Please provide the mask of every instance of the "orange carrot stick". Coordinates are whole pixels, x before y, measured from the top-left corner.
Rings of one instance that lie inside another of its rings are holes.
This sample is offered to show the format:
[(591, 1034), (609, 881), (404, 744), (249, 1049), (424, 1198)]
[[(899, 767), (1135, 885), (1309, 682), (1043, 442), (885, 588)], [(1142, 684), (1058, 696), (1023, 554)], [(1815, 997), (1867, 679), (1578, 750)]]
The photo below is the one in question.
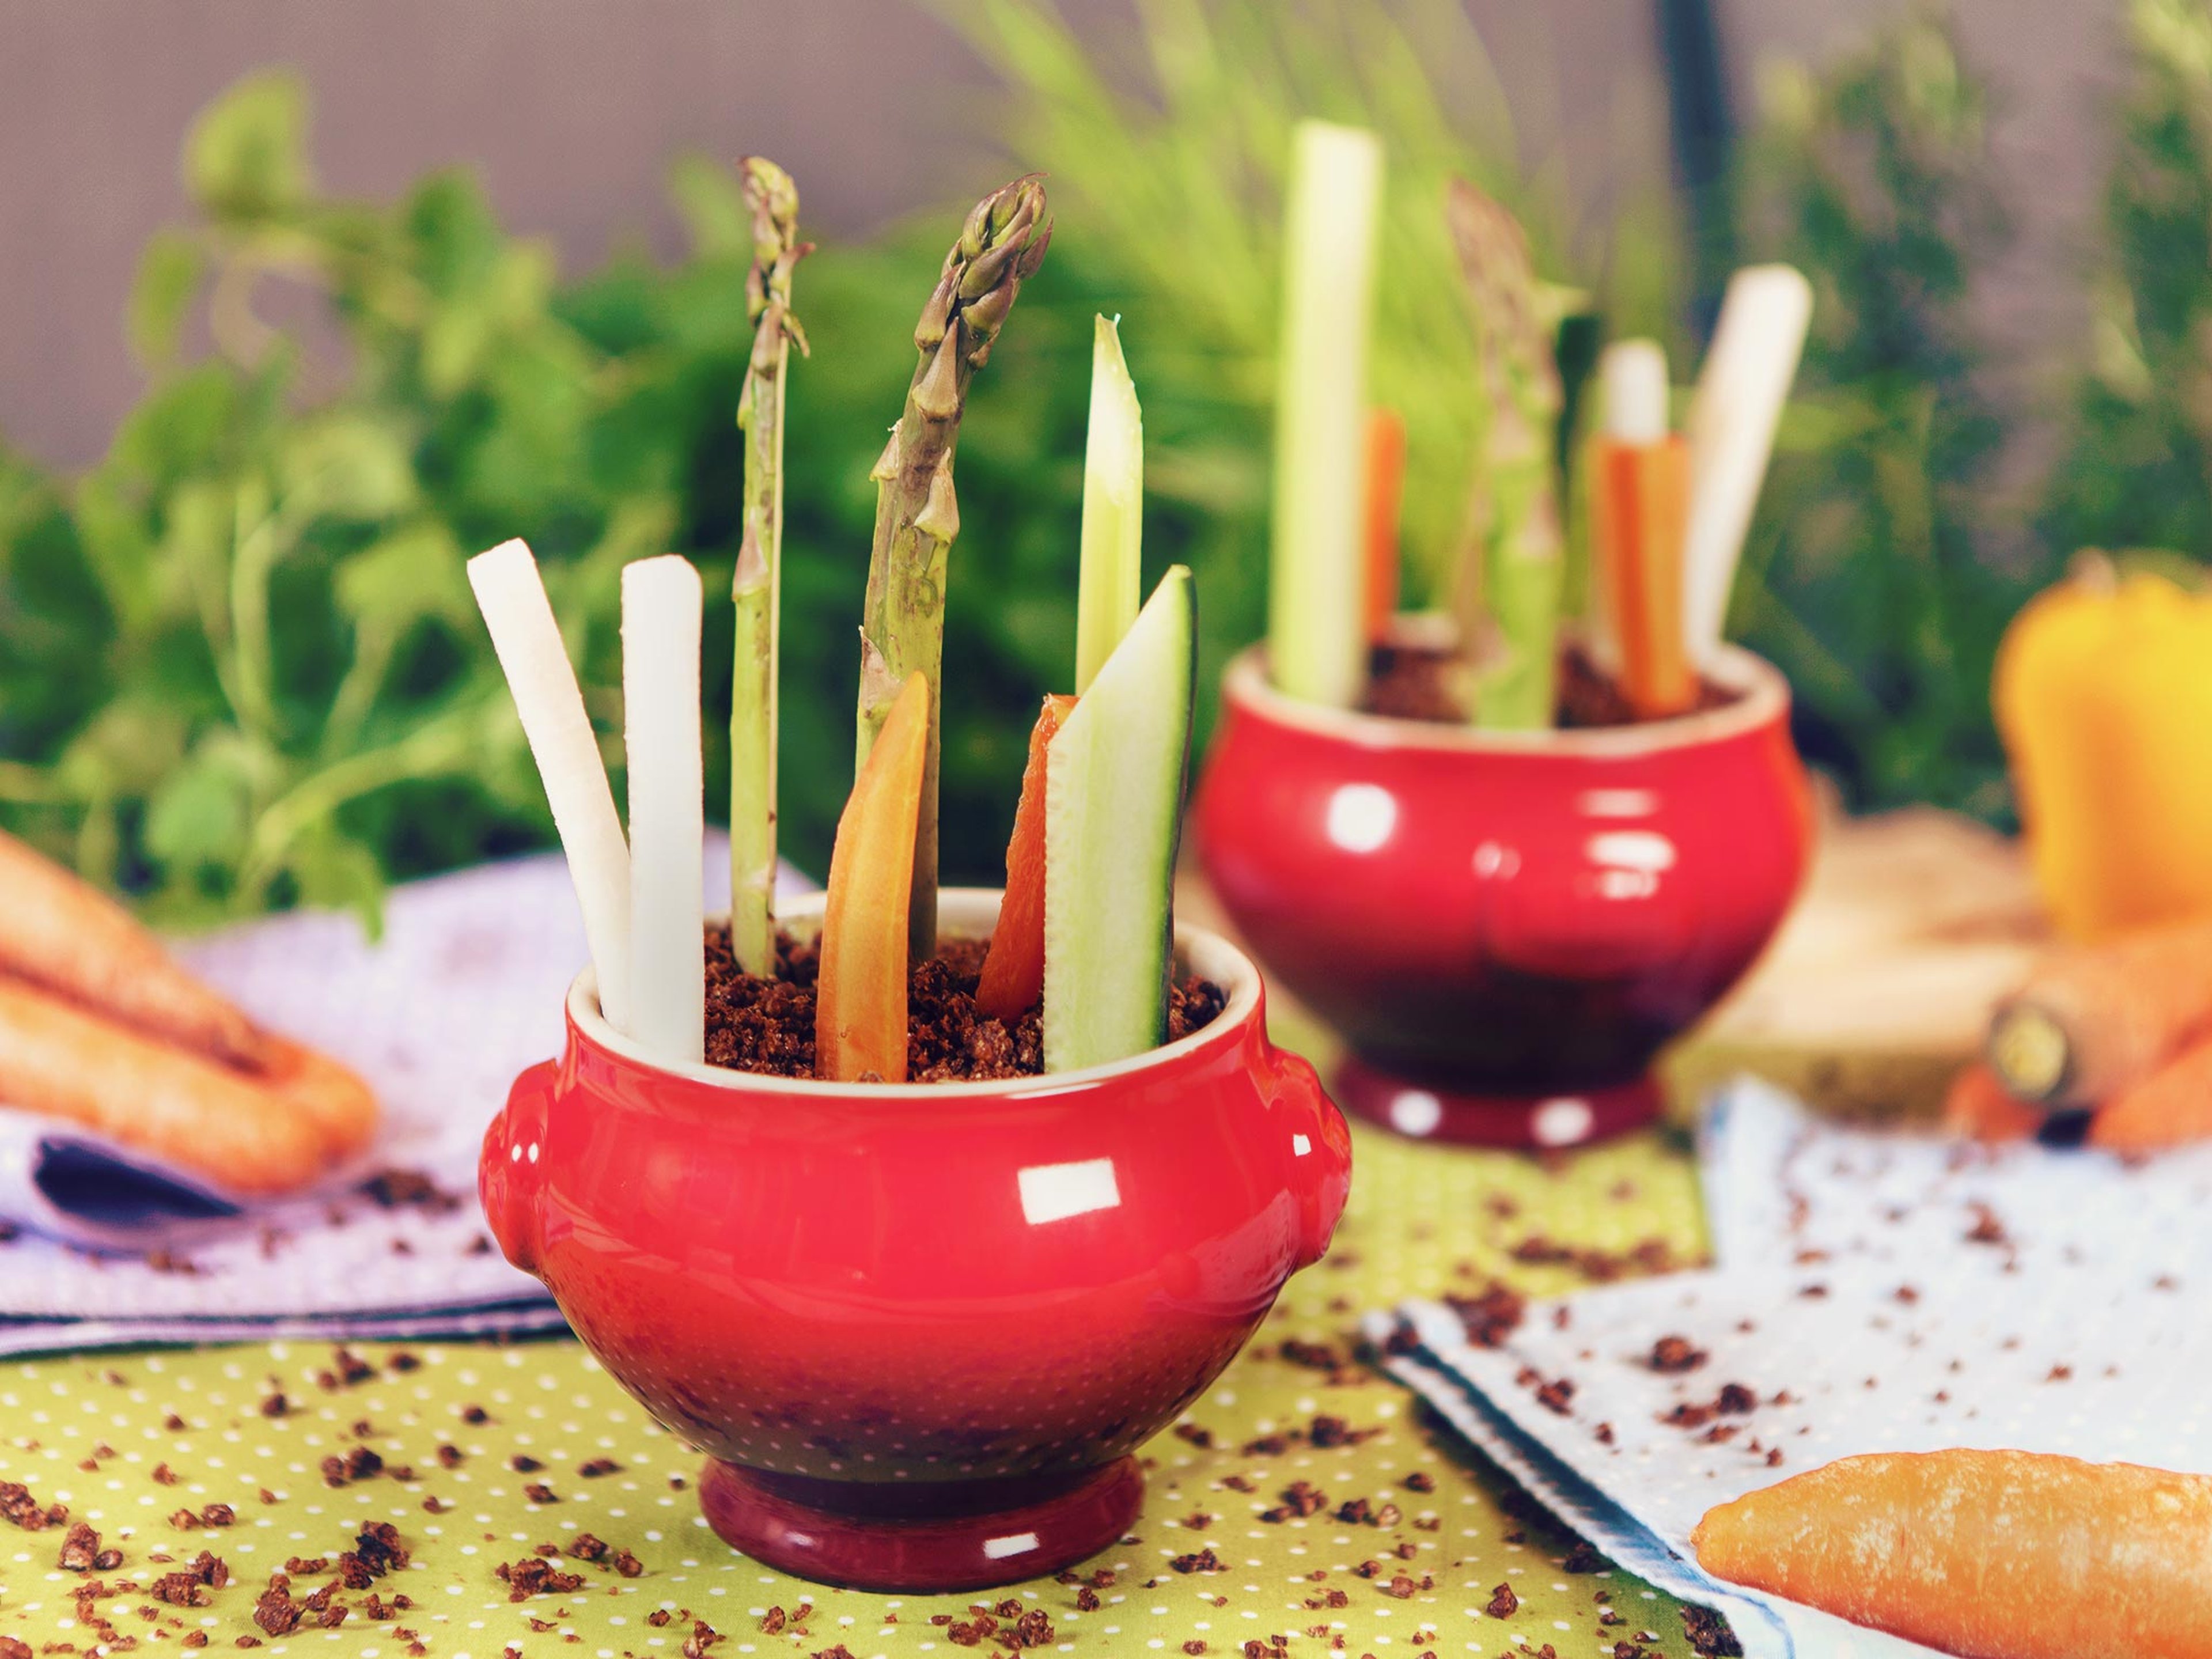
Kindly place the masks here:
[(869, 1075), (886, 1083), (905, 1081), (908, 1040), (908, 910), (929, 726), (927, 678), (917, 671), (902, 685), (842, 813), (834, 846), (821, 938), (817, 992), (816, 1075), (825, 1080), (855, 1081)]
[(2126, 935), (2104, 944), (2057, 951), (2038, 966), (2025, 986), (2000, 1008), (1992, 1019), (1987, 1052), (1991, 1064), (2016, 1097), (2052, 1107), (2094, 1105), (2115, 1097), (2150, 1077), (2187, 1042), (2212, 1029), (2212, 921), (2202, 917)]
[(2101, 1653), (2212, 1659), (2212, 1601), (2203, 1594), (2212, 1550), (2212, 1478), (2019, 1451), (1953, 1450), (1847, 1457), (1709, 1510), (1692, 1535), (1699, 1565), (1717, 1576), (1969, 1659), (2081, 1659)]
[(1946, 1127), (1954, 1133), (1991, 1144), (2031, 1139), (2046, 1122), (2045, 1113), (2013, 1097), (1989, 1066), (1977, 1062), (1965, 1066), (1954, 1079), (1946, 1096), (1943, 1116)]
[(1400, 575), (1400, 531), (1407, 436), (1402, 418), (1392, 408), (1378, 407), (1370, 410), (1365, 430), (1365, 467), (1364, 489), (1366, 634), (1370, 645), (1384, 641), (1398, 607)]
[(1068, 695), (1047, 696), (1030, 736), (1015, 823), (1008, 845), (1005, 893), (975, 996), (980, 1012), (1011, 1028), (1042, 996), (1044, 969), (1045, 811), (1048, 746), (1078, 700)]
[(1602, 564), (1610, 583), (1613, 617), (1623, 655), (1623, 692), (1639, 716), (1653, 718), (1684, 712), (1697, 696), (1683, 633), (1681, 545), (1687, 513), (1688, 459), (1686, 447), (1678, 436), (1646, 446), (1601, 440), (1594, 506)]
[(2204, 1038), (2188, 1047), (2148, 1078), (2110, 1097), (2091, 1119), (2087, 1143), (2113, 1150), (2142, 1151), (2164, 1148), (2212, 1137), (2212, 1038)]

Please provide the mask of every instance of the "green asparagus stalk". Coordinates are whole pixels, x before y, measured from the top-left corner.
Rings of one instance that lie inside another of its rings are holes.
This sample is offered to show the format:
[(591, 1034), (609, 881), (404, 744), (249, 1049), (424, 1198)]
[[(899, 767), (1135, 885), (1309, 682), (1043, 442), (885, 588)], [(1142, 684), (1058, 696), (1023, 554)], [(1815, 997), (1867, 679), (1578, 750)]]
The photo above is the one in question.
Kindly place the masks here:
[(1139, 606), (1143, 483), (1142, 413), (1119, 341), (1117, 323), (1102, 315), (1096, 318), (1082, 513), (1078, 609), (1076, 692), (1083, 694), (1135, 619)]
[(1360, 696), (1366, 672), (1363, 529), (1366, 361), (1382, 179), (1382, 144), (1372, 132), (1307, 119), (1296, 127), (1285, 234), (1284, 312), (1278, 374), (1269, 580), (1268, 662), (1273, 683), (1290, 697), (1346, 708)]
[(908, 952), (918, 962), (933, 956), (936, 946), (940, 686), (947, 555), (959, 526), (953, 480), (953, 447), (969, 382), (984, 363), (1024, 282), (1042, 263), (1052, 233), (1042, 179), (1028, 175), (979, 201), (947, 256), (938, 283), (924, 307), (914, 338), (920, 357), (900, 418), (872, 473), (879, 494), (863, 620), (856, 764), (864, 763), (903, 683), (916, 671), (926, 676), (932, 698), (928, 743), (909, 904)]
[(1474, 307), (1487, 417), (1475, 461), (1469, 538), (1452, 598), (1463, 649), (1477, 669), (1476, 722), (1499, 729), (1541, 729), (1553, 724), (1558, 626), (1563, 572), (1563, 537), (1557, 495), (1555, 447), (1563, 399), (1552, 336), (1524, 233), (1508, 210), (1464, 179), (1453, 182), (1447, 212)]
[(746, 287), (748, 313), (756, 331), (737, 419), (745, 439), (743, 532), (732, 589), (736, 625), (731, 726), (730, 839), (732, 952), (744, 973), (772, 977), (775, 966), (776, 788), (784, 396), (790, 347), (808, 351), (805, 332), (791, 310), (793, 270), (811, 246), (797, 240), (798, 196), (791, 178), (775, 163), (757, 156), (742, 161), (745, 196), (753, 218), (755, 251)]

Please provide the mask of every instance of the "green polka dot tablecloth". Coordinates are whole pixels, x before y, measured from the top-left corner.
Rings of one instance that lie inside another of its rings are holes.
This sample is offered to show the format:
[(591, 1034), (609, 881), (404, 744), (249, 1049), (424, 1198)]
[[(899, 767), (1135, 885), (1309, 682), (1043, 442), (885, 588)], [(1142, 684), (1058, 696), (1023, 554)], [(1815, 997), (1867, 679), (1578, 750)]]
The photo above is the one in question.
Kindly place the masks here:
[[(1408, 1145), (1359, 1129), (1353, 1199), (1328, 1260), (1294, 1279), (1254, 1343), (1176, 1427), (1145, 1449), (1149, 1495), (1129, 1538), (1083, 1566), (1079, 1583), (1042, 1581), (973, 1597), (883, 1596), (814, 1586), (766, 1571), (720, 1544), (697, 1514), (697, 1455), (650, 1421), (574, 1341), (356, 1346), (292, 1343), (75, 1355), (0, 1365), (0, 1656), (258, 1648), (270, 1655), (436, 1656), (443, 1659), (798, 1655), (860, 1659), (1015, 1652), (1322, 1656), (1690, 1654), (1677, 1605), (1591, 1555), (1352, 1353), (1358, 1314), (1411, 1295), (1477, 1294), (1496, 1278), (1534, 1295), (1698, 1259), (1705, 1249), (1692, 1164), (1677, 1143), (1656, 1134), (1547, 1160)], [(76, 1540), (81, 1571), (60, 1565), (78, 1522), (100, 1535)], [(289, 1588), (278, 1602), (262, 1599), (289, 1561)], [(26, 1528), (62, 1504), (67, 1522)]]

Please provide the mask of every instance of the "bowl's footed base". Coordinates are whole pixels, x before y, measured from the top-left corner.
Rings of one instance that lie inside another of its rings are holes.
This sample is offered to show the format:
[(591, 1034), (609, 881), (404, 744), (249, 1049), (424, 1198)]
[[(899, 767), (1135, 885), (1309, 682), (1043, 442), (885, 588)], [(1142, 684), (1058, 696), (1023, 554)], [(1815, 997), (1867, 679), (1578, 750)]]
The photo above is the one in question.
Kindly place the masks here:
[(1353, 1055), (1340, 1062), (1332, 1082), (1331, 1095), (1344, 1110), (1411, 1139), (1491, 1147), (1548, 1150), (1589, 1144), (1628, 1133), (1657, 1120), (1663, 1107), (1660, 1091), (1650, 1074), (1601, 1089), (1531, 1095), (1481, 1093), (1433, 1087), (1408, 1080)]
[[(1051, 1574), (1103, 1549), (1125, 1534), (1140, 1509), (1144, 1480), (1133, 1456), (1124, 1455), (1103, 1468), (1069, 1478), (872, 1489), (887, 1498), (895, 1491), (896, 1514), (855, 1512), (871, 1489), (763, 1474), (709, 1459), (699, 1482), (701, 1507), (713, 1530), (732, 1547), (770, 1567), (813, 1582), (877, 1592), (950, 1593), (986, 1589)], [(944, 1512), (932, 1513), (932, 1498), (942, 1496)], [(975, 1508), (977, 1498), (996, 1507)]]

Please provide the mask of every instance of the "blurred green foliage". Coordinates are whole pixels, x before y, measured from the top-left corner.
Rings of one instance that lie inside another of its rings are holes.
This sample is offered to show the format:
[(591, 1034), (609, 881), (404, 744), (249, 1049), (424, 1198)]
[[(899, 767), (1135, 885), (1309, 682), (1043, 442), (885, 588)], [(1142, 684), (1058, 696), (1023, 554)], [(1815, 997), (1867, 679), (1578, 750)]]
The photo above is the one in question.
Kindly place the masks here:
[(2088, 363), (2077, 388), (2069, 453), (2057, 470), (2042, 530), (2051, 547), (2163, 548), (2203, 558), (2212, 552), (2212, 9), (2202, 0), (2132, 0), (2128, 8), (2133, 73), (2120, 107), (2120, 143), (2105, 203), (2104, 263), (2094, 274)]
[[(620, 786), (616, 613), (621, 563), (674, 549), (725, 588), (737, 540), (746, 220), (729, 169), (691, 160), (671, 179), (690, 250), (669, 265), (632, 253), (565, 283), (546, 246), (505, 233), (468, 173), (441, 173), (389, 204), (335, 200), (315, 185), (301, 88), (273, 74), (242, 82), (194, 127), (183, 162), (196, 219), (148, 247), (126, 325), (154, 384), (97, 466), (63, 480), (0, 453), (0, 820), (179, 926), (296, 902), (374, 909), (385, 881), (549, 842), (551, 826), (461, 574), (466, 555), (517, 534), (538, 551)], [(1662, 333), (1686, 364), (1667, 205), (1632, 203), (1598, 246), (1571, 228), (1557, 180), (1523, 179), (1494, 76), (1457, 0), (1137, 0), (1140, 29), (1099, 46), (1073, 36), (1049, 0), (972, 0), (943, 9), (1005, 83), (991, 110), (1004, 169), (1048, 171), (1059, 231), (970, 400), (958, 458), (963, 531), (952, 556), (943, 814), (949, 878), (994, 878), (1037, 696), (1069, 680), (1091, 314), (1118, 313), (1147, 424), (1147, 571), (1182, 560), (1200, 575), (1202, 683), (1261, 629), (1283, 173), (1291, 120), (1308, 112), (1376, 126), (1390, 154), (1373, 390), (1408, 416), (1408, 594), (1433, 596), (1459, 546), (1480, 414), (1461, 283), (1439, 211), (1444, 179), (1464, 172), (1523, 215), (1547, 273), (1586, 289), (1614, 331)], [(1975, 265), (2004, 235), (1989, 181), (1985, 99), (1939, 14), (1917, 10), (1819, 76), (1785, 67), (1767, 76), (1740, 188), (1743, 257), (1790, 258), (1815, 282), (1815, 332), (1738, 591), (1734, 630), (1791, 675), (1804, 745), (1861, 805), (1929, 799), (2002, 820), (2009, 811), (1986, 700), (1990, 653), (2016, 603), (2078, 542), (2212, 545), (2212, 17), (2204, 0), (2133, 0), (2136, 67), (2111, 198), (2112, 267), (2100, 278), (2094, 356), (2035, 552), (1988, 557), (2004, 517), (1989, 481), (2000, 432), (1966, 308)], [(782, 808), (785, 850), (819, 871), (849, 779), (857, 625), (875, 494), (866, 475), (912, 371), (912, 325), (966, 203), (950, 202), (864, 246), (827, 246), (800, 269), (796, 306), (816, 348), (794, 370), (788, 419)], [(709, 802), (721, 799), (728, 620), (709, 606)], [(331, 317), (339, 336), (270, 320)]]
[(1761, 84), (1761, 118), (1745, 158), (1741, 191), (1744, 257), (1785, 258), (1806, 271), (1816, 291), (1811, 337), (1735, 596), (1731, 634), (1783, 667), (1796, 693), (1798, 738), (1809, 759), (1837, 776), (1851, 804), (1867, 808), (1927, 799), (2001, 819), (2009, 810), (2002, 758), (1988, 709), (1990, 673), (1998, 635), (2039, 573), (2009, 568), (1994, 555), (1996, 514), (1988, 475), (2002, 434), (1966, 311), (1972, 268), (2005, 234), (1990, 181), (1985, 94), (1940, 15), (1922, 9), (1816, 76), (1795, 64), (1773, 66)]

